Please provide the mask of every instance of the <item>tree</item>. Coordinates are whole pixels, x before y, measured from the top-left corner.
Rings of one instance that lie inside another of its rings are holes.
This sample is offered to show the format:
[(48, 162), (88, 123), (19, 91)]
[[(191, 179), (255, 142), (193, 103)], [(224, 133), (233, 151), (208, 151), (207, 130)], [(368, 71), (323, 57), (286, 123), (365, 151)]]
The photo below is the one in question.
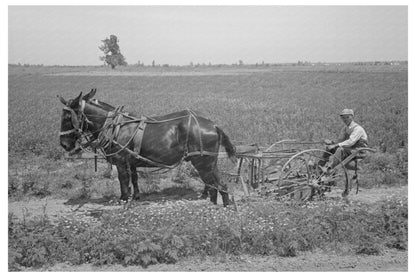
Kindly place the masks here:
[(110, 38), (105, 38), (107, 39), (103, 40), (102, 39), (103, 45), (99, 46), (99, 49), (104, 52), (104, 56), (100, 57), (100, 60), (105, 61), (106, 64), (110, 65), (113, 70), (116, 66), (121, 65), (119, 66), (127, 65), (127, 62), (125, 61), (125, 57), (121, 54), (119, 45), (118, 44), (118, 38), (114, 35), (110, 35)]

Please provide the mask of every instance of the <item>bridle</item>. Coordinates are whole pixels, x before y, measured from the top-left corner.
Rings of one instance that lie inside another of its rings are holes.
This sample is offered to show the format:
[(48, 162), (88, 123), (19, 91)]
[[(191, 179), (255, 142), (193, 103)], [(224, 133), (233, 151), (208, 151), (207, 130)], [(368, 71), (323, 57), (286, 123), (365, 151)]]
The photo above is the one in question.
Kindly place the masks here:
[(78, 113), (68, 105), (63, 108), (65, 110), (69, 111), (71, 114), (71, 120), (73, 128), (69, 130), (59, 132), (59, 136), (65, 136), (74, 133), (78, 132), (79, 135), (83, 135), (85, 126), (92, 122), (88, 120), (88, 119), (84, 112), (86, 100), (82, 100), (81, 103), (81, 107), (78, 112)]
[[(78, 144), (80, 150), (88, 151), (87, 148), (93, 144), (98, 138), (94, 138), (94, 134), (99, 133), (103, 130), (109, 126), (104, 124), (101, 128), (93, 132), (88, 132), (88, 125), (93, 123), (88, 118), (84, 111), (86, 103), (86, 100), (82, 99), (80, 104), (80, 108), (77, 112), (68, 105), (66, 105), (63, 109), (71, 113), (71, 120), (73, 127), (72, 129), (65, 131), (60, 131), (58, 136), (66, 136), (75, 133), (79, 136), (76, 140)], [(95, 115), (88, 115), (93, 117)]]

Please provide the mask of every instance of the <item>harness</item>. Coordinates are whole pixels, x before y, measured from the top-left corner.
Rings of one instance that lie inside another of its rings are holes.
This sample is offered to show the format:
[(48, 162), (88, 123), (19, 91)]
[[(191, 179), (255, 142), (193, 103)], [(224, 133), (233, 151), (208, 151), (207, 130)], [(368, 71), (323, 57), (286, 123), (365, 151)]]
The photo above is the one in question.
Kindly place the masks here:
[(84, 112), (85, 106), (85, 100), (81, 100), (81, 107), (78, 113), (80, 114), (78, 114), (71, 108), (69, 106), (65, 106), (63, 109), (71, 112), (71, 120), (73, 127), (73, 129), (68, 130), (59, 132), (59, 135), (62, 136), (77, 132), (81, 134), (83, 133), (84, 125), (85, 121), (88, 125), (88, 123), (92, 123), (86, 116)]
[[(215, 156), (219, 153), (204, 150), (202, 139), (201, 129), (196, 114), (192, 111), (188, 109), (188, 114), (183, 116), (173, 118), (164, 120), (157, 120), (144, 116), (139, 119), (130, 116), (123, 112), (122, 113), (122, 108), (118, 108), (113, 112), (109, 112), (107, 119), (102, 130), (99, 135), (99, 145), (103, 148), (106, 158), (109, 158), (125, 151), (135, 158), (153, 166), (161, 168), (172, 169), (178, 166), (184, 160), (189, 157), (198, 155), (201, 156), (207, 155), (211, 156)], [(159, 124), (181, 119), (188, 118), (187, 125), (187, 130), (183, 156), (178, 162), (172, 165), (167, 165), (140, 155), (142, 142), (144, 131), (148, 124)], [(131, 123), (138, 123), (129, 140), (123, 145), (117, 141), (121, 127)], [(198, 126), (199, 144), (199, 151), (189, 152), (189, 140), (192, 121)], [(115, 152), (107, 154), (114, 145), (120, 148)], [(134, 140), (133, 151), (128, 147)], [(128, 120), (122, 121), (127, 118)]]
[[(95, 147), (100, 149), (107, 160), (124, 151), (131, 155), (135, 158), (155, 167), (170, 169), (177, 167), (184, 159), (194, 156), (216, 156), (219, 152), (212, 152), (204, 150), (200, 125), (196, 113), (187, 108), (187, 114), (182, 116), (163, 120), (157, 120), (147, 116), (143, 116), (139, 119), (129, 115), (123, 111), (123, 106), (118, 107), (113, 111), (108, 112), (106, 121), (98, 132), (98, 137), (95, 139), (88, 138), (88, 125), (85, 129), (85, 123), (93, 123), (87, 117), (84, 112), (85, 106), (85, 100), (81, 100), (81, 109), (77, 113), (71, 108), (65, 105), (64, 110), (71, 111), (71, 118), (73, 129), (65, 131), (61, 131), (58, 135), (62, 136), (77, 132), (78, 133), (82, 136), (86, 137), (87, 143), (81, 144), (81, 148), (85, 148), (91, 145), (97, 140)], [(155, 161), (140, 155), (144, 131), (148, 124), (160, 124), (180, 119), (187, 118), (187, 130), (183, 156), (176, 164), (170, 165)], [(123, 145), (117, 141), (120, 133), (120, 129), (124, 126), (133, 123), (138, 124), (128, 141)], [(197, 127), (199, 138), (199, 150), (195, 151), (189, 152), (189, 147), (190, 131), (193, 120)], [(114, 146), (120, 147), (115, 152), (111, 152)], [(129, 148), (134, 140), (133, 151)]]

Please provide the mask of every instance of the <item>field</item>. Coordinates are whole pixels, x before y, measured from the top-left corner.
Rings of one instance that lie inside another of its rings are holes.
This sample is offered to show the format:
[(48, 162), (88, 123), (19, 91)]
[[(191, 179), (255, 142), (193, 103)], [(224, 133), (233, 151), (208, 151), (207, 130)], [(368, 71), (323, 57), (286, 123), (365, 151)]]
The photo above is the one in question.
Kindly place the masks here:
[(407, 146), (407, 68), (386, 69), (350, 68), (350, 66), (331, 68), (297, 68), (274, 68), (270, 70), (223, 70), (216, 73), (206, 69), (195, 73), (189, 72), (156, 72), (105, 72), (81, 68), (79, 72), (69, 72), (43, 74), (38, 72), (32, 73), (24, 71), (16, 73), (12, 69), (9, 78), (9, 138), (11, 152), (18, 151), (27, 148), (29, 143), (32, 147), (44, 147), (58, 151), (59, 146), (53, 138), (57, 138), (59, 127), (59, 119), (62, 107), (54, 96), (58, 94), (67, 99), (75, 97), (80, 91), (87, 92), (95, 86), (98, 90), (97, 98), (114, 105), (124, 105), (126, 110), (147, 115), (156, 115), (187, 108), (200, 111), (219, 124), (235, 142), (257, 142), (264, 146), (281, 139), (290, 138), (316, 140), (337, 136), (340, 128), (339, 111), (345, 107), (354, 108), (358, 122), (367, 127), (369, 137), (374, 147), (384, 142), (389, 152), (395, 152), (402, 142)]
[[(407, 270), (407, 215), (408, 75), (407, 66), (382, 66), (324, 65), (318, 66), (272, 66), (268, 67), (142, 68), (130, 67), (113, 70), (102, 67), (9, 67), (9, 270), (43, 269), (69, 270), (59, 265), (65, 262), (72, 266), (99, 265), (89, 270), (98, 270), (104, 266), (119, 265), (127, 266), (178, 263), (195, 259), (213, 259), (226, 261), (246, 257), (257, 259), (259, 254), (274, 258), (307, 256), (317, 251), (324, 255), (377, 255), (385, 265), (404, 253), (406, 258), (397, 266), (384, 270)], [(150, 193), (170, 188), (177, 200), (171, 194), (136, 203), (127, 210), (112, 203), (119, 195), (117, 178), (105, 179), (100, 175), (105, 165), (100, 162), (98, 174), (94, 172), (92, 161), (65, 160), (58, 136), (62, 106), (55, 95), (60, 95), (67, 99), (76, 97), (80, 91), (86, 92), (97, 87), (97, 98), (114, 106), (125, 105), (125, 110), (146, 115), (157, 115), (188, 108), (199, 111), (217, 123), (236, 145), (256, 142), (263, 147), (279, 140), (291, 138), (308, 141), (336, 137), (342, 125), (337, 113), (345, 107), (354, 109), (357, 121), (366, 129), (372, 146), (381, 150), (364, 162), (362, 195), (382, 194), (369, 202), (356, 197), (347, 203), (335, 198), (305, 206), (256, 199), (237, 203), (237, 209), (223, 209), (195, 199), (193, 191), (202, 189), (202, 183), (182, 175), (180, 184), (173, 182), (171, 175), (151, 176), (143, 175), (140, 181), (142, 191)], [(292, 270), (299, 271), (310, 269), (306, 264), (304, 268), (280, 267), (276, 271)], [(342, 265), (334, 263), (332, 270), (342, 270)], [(40, 200), (43, 209), (32, 210)], [(331, 270), (322, 266), (313, 270)], [(369, 266), (366, 270), (383, 270)], [(364, 269), (359, 266), (345, 270)], [(50, 211), (49, 206), (57, 208)]]

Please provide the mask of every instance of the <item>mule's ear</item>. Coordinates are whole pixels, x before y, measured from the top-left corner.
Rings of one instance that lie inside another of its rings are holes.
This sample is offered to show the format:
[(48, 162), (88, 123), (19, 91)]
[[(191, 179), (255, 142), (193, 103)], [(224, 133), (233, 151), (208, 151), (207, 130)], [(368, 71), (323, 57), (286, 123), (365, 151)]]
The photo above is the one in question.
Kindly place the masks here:
[(67, 105), (67, 101), (62, 97), (58, 95), (57, 96), (61, 102), (65, 105)]
[(78, 97), (72, 100), (70, 104), (71, 108), (75, 108), (79, 106), (81, 98), (82, 98), (82, 91), (81, 91)]
[(81, 99), (88, 101), (86, 100), (89, 100), (94, 97), (95, 94), (97, 90), (95, 89), (91, 89), (91, 91)]

